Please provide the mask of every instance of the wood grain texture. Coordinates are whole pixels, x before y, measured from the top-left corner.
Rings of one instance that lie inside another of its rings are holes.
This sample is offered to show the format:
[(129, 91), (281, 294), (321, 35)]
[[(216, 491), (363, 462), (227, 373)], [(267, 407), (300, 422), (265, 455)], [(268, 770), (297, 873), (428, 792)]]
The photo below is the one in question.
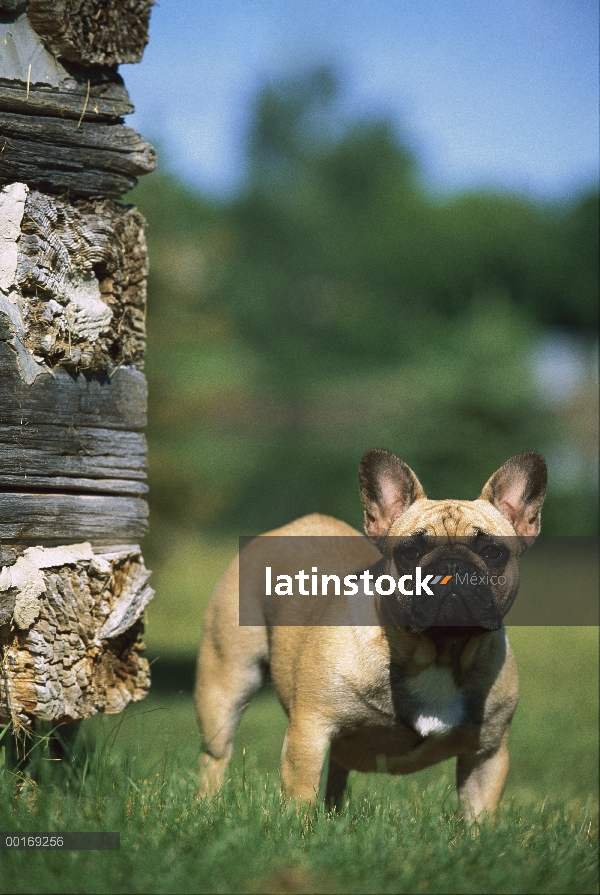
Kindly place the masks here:
[(94, 85), (90, 83), (90, 89), (88, 94), (88, 80), (82, 79), (73, 82), (70, 90), (65, 83), (62, 89), (56, 89), (33, 86), (27, 91), (26, 85), (12, 83), (0, 78), (0, 109), (7, 112), (31, 115), (53, 116), (72, 119), (79, 121), (82, 116), (84, 121), (113, 122), (133, 112), (134, 108), (122, 83), (106, 81)]
[(142, 654), (143, 612), (153, 593), (148, 584), (149, 576), (137, 547), (125, 552), (98, 554), (92, 559), (42, 569), (44, 592), (39, 596), (38, 617), (27, 630), (20, 630), (9, 622), (0, 626), (0, 644), (2, 655), (0, 678), (0, 722), (12, 722), (16, 730), (30, 728), (33, 718), (42, 718), (59, 723), (81, 719), (102, 711), (109, 713), (122, 711), (129, 703), (144, 698), (150, 685), (149, 664)]
[(77, 194), (117, 198), (137, 184), (137, 176), (151, 172), (156, 167), (156, 155), (153, 147), (146, 143), (135, 131), (120, 124), (103, 124), (83, 121), (80, 125), (73, 120), (37, 115), (23, 115), (0, 111), (0, 182), (5, 183), (20, 180), (40, 189)]
[(133, 154), (135, 161), (129, 163), (129, 167), (123, 168), (133, 173), (147, 173), (155, 167), (155, 157), (151, 146), (143, 140), (135, 130), (124, 125), (113, 125), (83, 121), (79, 127), (75, 121), (45, 116), (33, 116), (2, 112), (0, 116), (0, 131), (4, 138), (18, 138), (22, 140), (48, 144), (48, 147), (59, 146), (71, 149), (83, 149), (113, 152), (122, 159)]
[(137, 497), (111, 496), (100, 494), (35, 493), (0, 492), (0, 541), (5, 545), (54, 545), (71, 544), (87, 541), (97, 545), (113, 543), (117, 541), (134, 543), (140, 541), (147, 532), (148, 507), (145, 501)]
[(115, 68), (82, 66), (60, 59), (48, 52), (23, 11), (5, 10), (0, 9), (0, 37), (0, 109), (30, 115), (44, 114), (53, 116), (96, 121), (114, 121), (134, 110), (122, 79)]
[(84, 493), (95, 492), (127, 496), (141, 496), (147, 493), (146, 477), (147, 457), (145, 436), (141, 433), (70, 425), (29, 425), (25, 419), (22, 425), (0, 425), (0, 491), (63, 491)]
[[(143, 217), (134, 207), (124, 207), (106, 199), (80, 200), (72, 203), (32, 190), (27, 197), (18, 246), (16, 285), (25, 302), (24, 327), (26, 348), (53, 369), (106, 371), (119, 364), (135, 365), (142, 369), (145, 350), (146, 279), (148, 266)], [(75, 277), (83, 278), (92, 275), (97, 281), (98, 296), (108, 307), (112, 315), (108, 326), (93, 340), (69, 324), (68, 299), (69, 285)]]
[[(106, 476), (96, 479), (89, 479), (82, 477), (31, 475), (0, 473), (0, 492), (14, 491), (21, 492), (25, 489), (44, 492), (48, 490), (57, 491), (77, 492), (82, 494), (96, 492), (120, 495), (143, 496), (149, 491), (146, 484), (137, 480), (113, 479)], [(0, 451), (0, 464), (2, 460)]]
[(100, 374), (71, 374), (59, 372), (40, 376), (31, 387), (23, 382), (16, 365), (14, 351), (5, 343), (0, 340), (0, 426), (37, 427), (58, 425), (75, 428), (84, 427), (124, 430), (139, 432), (146, 427), (147, 386), (144, 374), (130, 367), (119, 367), (111, 377)]
[(47, 47), (57, 56), (87, 65), (102, 65), (109, 66), (140, 61), (148, 39), (148, 27), (153, 0), (28, 0), (27, 13), (32, 25)]
[[(32, 490), (35, 484), (45, 487), (59, 487), (74, 491), (75, 485), (53, 485), (48, 479), (67, 479), (72, 482), (94, 480), (96, 485), (82, 484), (81, 490), (101, 490), (127, 494), (141, 494), (147, 491), (143, 481), (146, 477), (147, 460), (145, 439), (142, 433), (82, 427), (52, 425), (43, 427), (24, 425), (20, 426), (0, 426), (0, 486), (17, 484), (16, 479)], [(114, 483), (109, 487), (102, 484), (109, 481)]]
[(0, 159), (0, 183), (6, 183), (18, 179), (45, 191), (76, 196), (95, 196), (102, 195), (117, 199), (135, 187), (137, 183), (137, 176), (119, 173), (95, 166), (103, 161), (95, 154), (84, 151), (71, 151), (60, 146), (48, 156), (43, 144), (16, 140), (9, 138), (0, 143), (0, 151), (9, 151), (4, 160)]

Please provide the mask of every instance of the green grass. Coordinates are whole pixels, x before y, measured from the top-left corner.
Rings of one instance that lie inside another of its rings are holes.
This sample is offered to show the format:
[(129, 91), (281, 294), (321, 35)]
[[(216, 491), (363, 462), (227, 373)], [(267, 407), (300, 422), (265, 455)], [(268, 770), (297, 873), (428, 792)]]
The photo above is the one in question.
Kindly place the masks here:
[[(195, 801), (199, 741), (191, 693), (193, 658), (201, 623), (201, 610), (214, 582), (235, 550), (233, 544), (196, 545), (194, 553), (181, 552), (159, 568), (157, 602), (150, 612), (148, 635), (156, 685), (148, 699), (117, 716), (98, 716), (82, 724), (75, 747), (78, 765), (48, 761), (41, 744), (34, 750), (31, 769), (37, 781), (0, 771), (0, 830), (13, 832), (109, 830), (121, 832), (120, 852), (0, 852), (0, 893), (75, 892), (79, 893), (264, 892), (589, 893), (598, 891), (598, 630), (593, 628), (514, 628), (510, 632), (520, 671), (521, 701), (511, 731), (511, 767), (508, 786), (495, 823), (468, 830), (457, 815), (453, 761), (404, 778), (351, 774), (348, 800), (338, 816), (320, 810), (309, 818), (299, 816), (280, 800), (278, 763), (287, 720), (269, 688), (255, 698), (240, 724), (228, 782), (221, 797), (207, 804)], [(197, 576), (197, 562), (201, 562), (206, 576)]]
[(35, 784), (4, 771), (0, 801), (0, 828), (5, 831), (112, 830), (121, 832), (121, 852), (1, 853), (0, 892), (483, 892), (597, 892), (597, 632), (586, 629), (518, 629), (512, 632), (521, 672), (522, 701), (513, 726), (509, 785), (495, 824), (468, 831), (457, 816), (452, 761), (407, 778), (352, 774), (348, 802), (337, 817), (321, 811), (306, 820), (280, 802), (278, 760), (286, 719), (269, 689), (258, 696), (247, 711), (239, 731), (231, 773), (222, 797), (208, 804), (195, 802), (195, 773), (199, 744), (189, 687), (176, 680), (118, 717), (98, 716), (83, 726), (75, 749), (80, 753), (79, 770), (45, 760), (39, 748)]
[(156, 760), (161, 743), (138, 739), (133, 748), (117, 749), (107, 736), (92, 755), (84, 783), (74, 779), (59, 786), (50, 779), (13, 793), (6, 784), (2, 802), (2, 826), (16, 830), (120, 830), (121, 852), (3, 852), (0, 873), (2, 892), (474, 892), (594, 892), (597, 884), (597, 832), (592, 805), (565, 804), (560, 798), (548, 798), (539, 804), (521, 804), (515, 796), (501, 806), (496, 825), (487, 823), (470, 832), (455, 813), (453, 791), (444, 776), (425, 785), (416, 778), (397, 781), (373, 776), (335, 817), (320, 810), (307, 819), (281, 802), (276, 775), (262, 775), (250, 760), (234, 769), (221, 798), (207, 804), (194, 801), (195, 779), (178, 755), (163, 748), (163, 758)]
[(1, 873), (3, 892), (476, 892), (595, 892), (597, 852), (590, 810), (570, 808), (556, 801), (525, 807), (510, 801), (502, 807), (496, 825), (486, 824), (474, 831), (467, 830), (453, 810), (449, 787), (441, 781), (423, 788), (412, 782), (404, 782), (401, 800), (397, 789), (382, 782), (374, 796), (357, 797), (335, 817), (320, 811), (307, 819), (282, 803), (275, 780), (266, 781), (255, 771), (236, 771), (219, 800), (208, 805), (194, 802), (194, 781), (169, 762), (160, 768), (147, 768), (143, 778), (131, 760), (112, 758), (92, 770), (83, 786), (74, 786), (66, 797), (49, 785), (22, 789), (17, 799), (6, 793), (4, 811), (27, 821), (26, 829), (68, 828), (121, 830), (121, 852), (3, 853)]

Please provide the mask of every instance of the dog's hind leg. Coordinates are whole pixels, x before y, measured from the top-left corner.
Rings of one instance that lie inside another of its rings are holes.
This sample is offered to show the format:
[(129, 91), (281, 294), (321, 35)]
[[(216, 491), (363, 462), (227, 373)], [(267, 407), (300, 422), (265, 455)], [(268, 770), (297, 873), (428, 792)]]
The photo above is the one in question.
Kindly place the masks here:
[(253, 694), (260, 688), (266, 677), (267, 666), (262, 660), (246, 662), (230, 659), (218, 654), (210, 644), (203, 643), (198, 665), (198, 673), (195, 691), (196, 712), (204, 743), (205, 752), (200, 757), (200, 776), (199, 795), (204, 796), (214, 795), (221, 787), (232, 753), (234, 735), (244, 710)]
[(328, 810), (340, 810), (349, 774), (349, 770), (340, 765), (330, 758), (327, 776), (325, 795), (325, 805)]
[(214, 795), (221, 787), (232, 753), (234, 735), (243, 712), (253, 694), (260, 688), (266, 677), (268, 669), (268, 645), (266, 628), (261, 626), (238, 626), (238, 576), (236, 559), (217, 586), (206, 612), (203, 638), (198, 658), (195, 692), (196, 712), (204, 743), (205, 752), (200, 759), (200, 796)]

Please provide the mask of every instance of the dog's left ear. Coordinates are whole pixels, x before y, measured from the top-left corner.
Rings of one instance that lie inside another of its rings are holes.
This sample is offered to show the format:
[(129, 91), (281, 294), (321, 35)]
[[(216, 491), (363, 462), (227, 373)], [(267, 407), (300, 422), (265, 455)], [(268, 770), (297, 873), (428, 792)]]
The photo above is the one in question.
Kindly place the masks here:
[(545, 460), (539, 453), (531, 451), (519, 454), (511, 458), (491, 476), (481, 492), (480, 499), (488, 500), (505, 516), (520, 536), (533, 540), (540, 531), (540, 515), (546, 492), (547, 478), (547, 468)]

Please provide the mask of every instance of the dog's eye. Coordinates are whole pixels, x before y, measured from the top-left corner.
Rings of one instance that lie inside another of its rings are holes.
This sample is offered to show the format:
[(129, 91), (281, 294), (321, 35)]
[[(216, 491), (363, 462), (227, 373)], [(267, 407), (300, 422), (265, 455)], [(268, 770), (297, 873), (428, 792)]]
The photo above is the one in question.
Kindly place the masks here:
[(505, 551), (501, 548), (493, 544), (489, 544), (484, 547), (480, 552), (480, 556), (488, 560), (496, 560), (500, 558), (504, 555)]
[(397, 555), (402, 559), (409, 562), (412, 562), (418, 559), (422, 555), (418, 548), (414, 547), (407, 547), (397, 552)]

